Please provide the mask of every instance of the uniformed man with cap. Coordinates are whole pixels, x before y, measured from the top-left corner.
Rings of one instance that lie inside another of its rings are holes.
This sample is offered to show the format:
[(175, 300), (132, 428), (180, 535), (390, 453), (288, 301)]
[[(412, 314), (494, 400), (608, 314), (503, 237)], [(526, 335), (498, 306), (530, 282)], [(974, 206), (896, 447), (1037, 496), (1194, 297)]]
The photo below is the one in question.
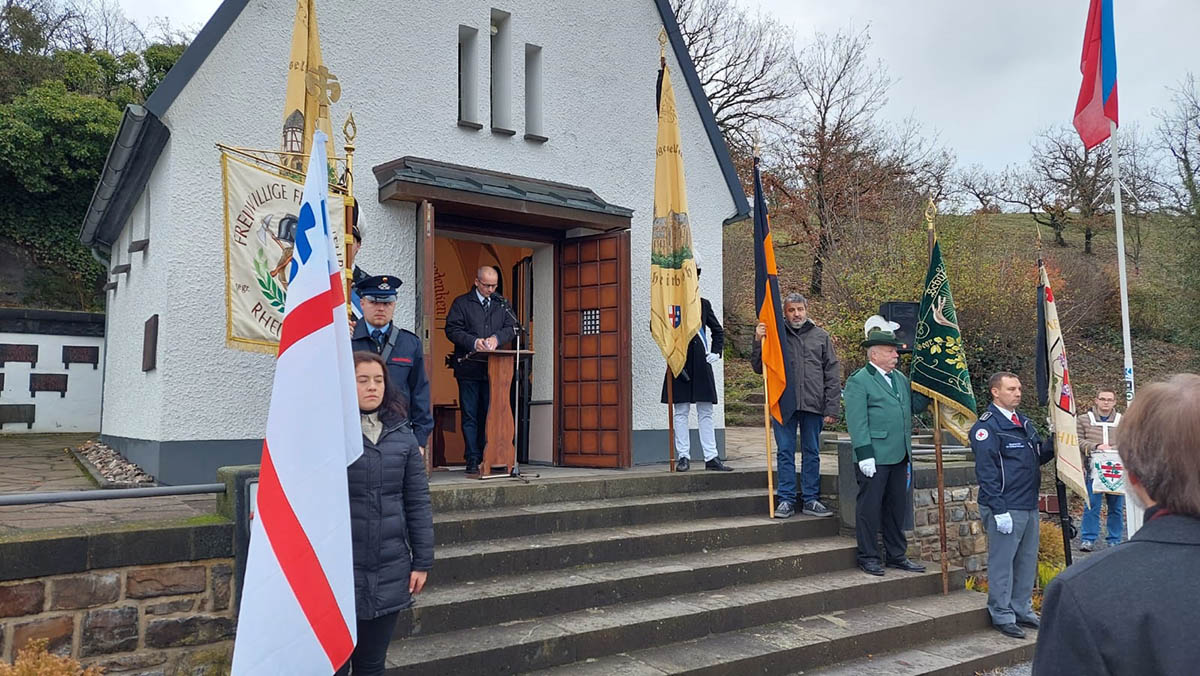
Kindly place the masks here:
[(351, 338), (352, 349), (374, 352), (381, 355), (387, 365), (391, 379), (405, 400), (414, 434), (423, 453), (433, 426), (430, 387), (423, 364), (423, 352), (420, 340), (416, 335), (395, 325), (393, 319), (398, 289), (402, 283), (398, 277), (384, 275), (366, 277), (357, 283), (355, 288), (362, 300), (363, 318), (356, 323)]

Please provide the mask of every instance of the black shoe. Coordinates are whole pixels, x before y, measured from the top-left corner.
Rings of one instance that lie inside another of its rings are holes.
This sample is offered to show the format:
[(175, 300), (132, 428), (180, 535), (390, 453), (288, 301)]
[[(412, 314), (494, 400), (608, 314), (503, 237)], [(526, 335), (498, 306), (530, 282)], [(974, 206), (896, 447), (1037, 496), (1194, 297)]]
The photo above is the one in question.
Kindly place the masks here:
[(818, 517), (831, 517), (834, 513), (817, 500), (814, 500), (804, 503), (802, 513), (806, 515)]
[(689, 470), (690, 466), (690, 462), (689, 458), (685, 457), (679, 457), (676, 461), (675, 468), (676, 472), (685, 472)]
[(876, 576), (883, 576), (885, 572), (882, 566), (876, 561), (867, 561), (859, 562), (858, 566), (865, 573)]
[(774, 513), (774, 518), (779, 519), (786, 519), (792, 517), (795, 513), (793, 503), (786, 501), (781, 501), (776, 507)]
[(733, 468), (726, 466), (718, 457), (705, 462), (705, 469), (712, 471), (733, 471)]
[(1012, 638), (1021, 639), (1026, 638), (1026, 634), (1014, 623), (1007, 623), (1009, 624), (993, 625), (996, 630), (1003, 634)]
[(916, 563), (907, 558), (906, 558), (895, 561), (891, 561), (886, 564), (887, 567), (893, 568), (909, 572), (922, 573), (926, 571), (926, 567)]
[(1034, 629), (1040, 629), (1040, 620), (1036, 616), (1031, 619), (1017, 619), (1016, 624), (1024, 627), (1028, 627)]
[(466, 465), (465, 474), (468, 475), (479, 475), (480, 472), (478, 463), (470, 462)]

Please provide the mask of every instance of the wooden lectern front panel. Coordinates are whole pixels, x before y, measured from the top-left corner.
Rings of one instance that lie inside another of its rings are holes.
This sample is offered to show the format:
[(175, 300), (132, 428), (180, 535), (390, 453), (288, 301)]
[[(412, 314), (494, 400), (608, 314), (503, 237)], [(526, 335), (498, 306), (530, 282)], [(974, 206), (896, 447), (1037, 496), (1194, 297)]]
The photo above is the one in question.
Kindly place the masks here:
[(559, 447), (561, 463), (570, 466), (605, 467), (626, 467), (630, 465), (631, 409), (631, 338), (630, 334), (629, 241), (628, 232), (582, 239), (568, 240), (560, 245), (559, 293), (560, 304), (559, 337)]

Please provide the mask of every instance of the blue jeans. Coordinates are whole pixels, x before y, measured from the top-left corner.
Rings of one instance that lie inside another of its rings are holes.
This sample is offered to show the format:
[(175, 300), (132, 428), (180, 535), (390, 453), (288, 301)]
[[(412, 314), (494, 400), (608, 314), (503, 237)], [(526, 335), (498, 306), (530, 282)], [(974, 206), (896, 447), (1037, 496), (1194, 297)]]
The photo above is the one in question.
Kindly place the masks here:
[(1082, 517), (1081, 530), (1081, 542), (1095, 542), (1099, 536), (1101, 504), (1107, 502), (1108, 508), (1106, 541), (1110, 545), (1115, 545), (1121, 543), (1124, 533), (1124, 504), (1125, 496), (1115, 494), (1093, 493), (1091, 489), (1091, 481), (1090, 476), (1086, 482), (1090, 506), (1085, 509)]
[(800, 493), (803, 503), (818, 500), (820, 487), (820, 458), (819, 453), (820, 435), (823, 424), (823, 415), (800, 411), (796, 411), (780, 425), (772, 419), (772, 426), (777, 446), (777, 462), (778, 484), (776, 493), (779, 501), (796, 502), (797, 494), (795, 459), (797, 436), (799, 432), (801, 450)]
[(465, 460), (468, 465), (478, 464), (482, 461), (484, 448), (486, 444), (486, 419), (490, 401), (490, 386), (487, 380), (472, 380), (458, 379), (459, 401), (462, 418), (461, 427), (465, 445)]

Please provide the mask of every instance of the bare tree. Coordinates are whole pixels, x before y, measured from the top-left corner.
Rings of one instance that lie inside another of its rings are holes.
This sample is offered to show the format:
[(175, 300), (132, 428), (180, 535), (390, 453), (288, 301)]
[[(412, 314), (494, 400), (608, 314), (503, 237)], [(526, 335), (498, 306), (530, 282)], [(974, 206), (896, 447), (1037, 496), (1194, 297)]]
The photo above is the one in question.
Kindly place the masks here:
[(1056, 245), (1063, 247), (1069, 246), (1064, 237), (1064, 233), (1071, 220), (1069, 199), (1060, 191), (1060, 186), (1040, 173), (1031, 169), (1008, 168), (1000, 180), (997, 197), (1000, 201), (1017, 206), (1025, 210), (1038, 225), (1047, 227), (1053, 232)]
[(1121, 169), (1122, 199), (1126, 245), (1126, 257), (1133, 266), (1135, 275), (1140, 273), (1146, 233), (1145, 225), (1162, 210), (1165, 183), (1159, 153), (1151, 140), (1147, 138), (1137, 123), (1123, 125), (1119, 138), (1119, 156)]
[(955, 186), (958, 191), (970, 196), (978, 203), (978, 212), (985, 213), (997, 213), (1000, 209), (1000, 196), (1003, 186), (1003, 176), (991, 172), (977, 164), (959, 170), (954, 177)]
[(1076, 212), (1085, 230), (1084, 254), (1093, 254), (1093, 238), (1100, 216), (1110, 212), (1112, 195), (1111, 154), (1107, 144), (1086, 150), (1074, 130), (1061, 127), (1045, 131), (1032, 145), (1033, 152), (1030, 164), (1031, 171), (1052, 186), (1059, 199)]
[(1170, 174), (1162, 176), (1161, 187), (1170, 212), (1186, 217), (1193, 230), (1200, 233), (1200, 89), (1194, 74), (1189, 73), (1173, 92), (1172, 109), (1156, 111), (1157, 122), (1157, 146), (1168, 156), (1171, 166)]
[(769, 15), (759, 12), (753, 13), (733, 0), (671, 0), (685, 42), (697, 70), (701, 85), (708, 97), (718, 125), (731, 147), (749, 148), (753, 127), (763, 127), (765, 132), (781, 131), (788, 126), (789, 100), (797, 89), (794, 38), (791, 29)]

